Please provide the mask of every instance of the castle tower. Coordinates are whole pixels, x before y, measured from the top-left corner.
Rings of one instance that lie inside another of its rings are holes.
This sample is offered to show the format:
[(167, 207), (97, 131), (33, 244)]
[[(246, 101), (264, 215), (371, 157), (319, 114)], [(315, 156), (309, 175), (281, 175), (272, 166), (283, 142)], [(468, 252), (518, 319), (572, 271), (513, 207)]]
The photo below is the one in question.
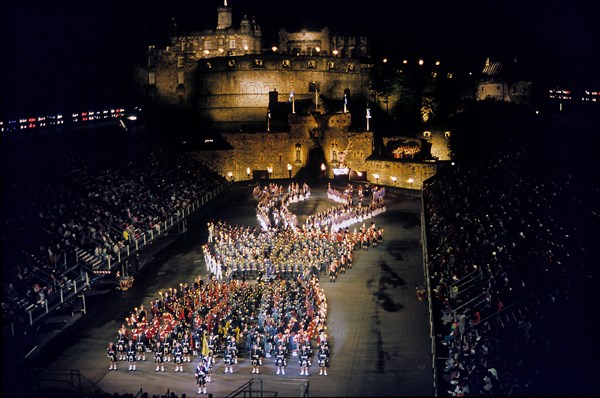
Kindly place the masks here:
[(248, 20), (246, 15), (245, 14), (240, 24), (240, 31), (242, 34), (246, 34), (250, 33), (250, 21)]
[(218, 15), (218, 20), (217, 29), (222, 30), (230, 28), (232, 25), (232, 8), (227, 4), (227, 0), (224, 0), (224, 5), (219, 7), (218, 7), (217, 11)]

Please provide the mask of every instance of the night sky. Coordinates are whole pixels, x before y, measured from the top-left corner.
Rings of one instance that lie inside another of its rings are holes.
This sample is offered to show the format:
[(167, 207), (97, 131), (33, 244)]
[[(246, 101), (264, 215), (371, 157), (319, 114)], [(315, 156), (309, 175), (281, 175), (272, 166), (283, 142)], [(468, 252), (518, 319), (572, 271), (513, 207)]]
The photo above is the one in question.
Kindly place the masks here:
[[(440, 58), (443, 62), (480, 70), (485, 57), (513, 59), (532, 65), (546, 83), (573, 88), (600, 89), (598, 2), (591, 0), (532, 0), (498, 0), (360, 1), (339, 0), (294, 2), (269, 0), (228, 0), (234, 11), (234, 27), (238, 27), (242, 16), (254, 17), (263, 30), (265, 47), (276, 41), (279, 27), (292, 31), (303, 28), (320, 29), (327, 26), (334, 32), (367, 36), (375, 59), (386, 55), (391, 60), (407, 57)], [(217, 20), (216, 9), (223, 0), (192, 0), (164, 1), (150, 0), (58, 1), (8, 0), (3, 3), (0, 32), (4, 54), (0, 84), (2, 118), (26, 116), (38, 113), (65, 112), (87, 108), (124, 105), (129, 96), (133, 65), (141, 59), (149, 43), (164, 47), (172, 17), (181, 31), (215, 29)]]

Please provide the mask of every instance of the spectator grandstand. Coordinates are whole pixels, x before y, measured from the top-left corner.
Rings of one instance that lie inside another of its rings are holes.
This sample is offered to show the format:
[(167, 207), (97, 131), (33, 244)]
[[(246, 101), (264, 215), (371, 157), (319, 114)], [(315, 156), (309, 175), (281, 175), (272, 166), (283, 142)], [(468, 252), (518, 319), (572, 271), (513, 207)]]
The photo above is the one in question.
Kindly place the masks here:
[(3, 136), (3, 230), (2, 234), (3, 292), (2, 304), (4, 332), (15, 333), (15, 327), (33, 325), (35, 314), (44, 314), (54, 304), (63, 301), (68, 292), (89, 283), (96, 273), (105, 272), (181, 220), (226, 184), (226, 180), (191, 157), (132, 132), (125, 132), (114, 125), (98, 128), (58, 133)]
[[(511, 134), (504, 131), (502, 150), (493, 149), (456, 167), (448, 168), (423, 184), (423, 207), (427, 243), (426, 264), (429, 277), (433, 328), (434, 332), (438, 390), (440, 395), (464, 396), (588, 394), (593, 390), (591, 379), (596, 362), (592, 326), (589, 315), (599, 311), (598, 295), (593, 292), (598, 279), (598, 254), (592, 249), (597, 231), (598, 212), (586, 204), (598, 196), (597, 179), (581, 179), (582, 173), (597, 169), (581, 162), (573, 146), (563, 146), (558, 137), (570, 130), (564, 126), (538, 125), (532, 122)], [(491, 132), (489, 140), (499, 139)]]

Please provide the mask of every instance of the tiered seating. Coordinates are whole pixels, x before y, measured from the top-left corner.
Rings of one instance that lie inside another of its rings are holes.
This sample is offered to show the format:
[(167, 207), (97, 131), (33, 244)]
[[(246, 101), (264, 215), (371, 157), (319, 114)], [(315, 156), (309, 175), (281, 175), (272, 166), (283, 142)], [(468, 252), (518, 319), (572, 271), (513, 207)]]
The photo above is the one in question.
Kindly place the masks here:
[[(116, 259), (118, 254), (125, 255), (127, 246), (151, 231), (156, 235), (165, 229), (165, 222), (172, 217), (177, 218), (193, 203), (198, 203), (206, 194), (226, 181), (191, 157), (164, 148), (134, 135), (124, 135), (122, 131), (112, 127), (63, 135), (19, 137), (5, 143), (6, 158), (2, 182), (13, 189), (2, 191), (6, 214), (2, 237), (4, 282), (3, 311), (8, 323), (29, 321), (25, 311), (43, 304), (45, 299), (58, 296), (59, 290), (72, 285), (82, 274), (80, 264), (92, 270), (103, 268), (109, 258)], [(26, 167), (20, 163), (28, 158)]]

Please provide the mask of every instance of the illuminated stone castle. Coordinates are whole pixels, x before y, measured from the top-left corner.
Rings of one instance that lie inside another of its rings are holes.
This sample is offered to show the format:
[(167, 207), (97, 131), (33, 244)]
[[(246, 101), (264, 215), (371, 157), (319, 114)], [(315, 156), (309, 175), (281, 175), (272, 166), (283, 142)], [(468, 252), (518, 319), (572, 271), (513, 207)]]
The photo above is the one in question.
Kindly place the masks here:
[(294, 93), (295, 99), (300, 101), (315, 97), (315, 92), (327, 98), (343, 100), (345, 92), (349, 98), (367, 97), (368, 93), (370, 63), (366, 37), (333, 36), (326, 27), (320, 31), (287, 32), (281, 28), (279, 32), (279, 45), (263, 49), (262, 31), (256, 21), (244, 17), (237, 29), (233, 27), (232, 8), (226, 2), (217, 9), (217, 29), (170, 36), (171, 44), (162, 50), (150, 45), (147, 55), (147, 63), (138, 67), (136, 71), (136, 82), (142, 93), (157, 103), (181, 109), (194, 110), (202, 119), (218, 124), (225, 121), (229, 124), (255, 122), (264, 120), (269, 102), (269, 92), (276, 90), (281, 93)]
[[(170, 46), (160, 49), (150, 46), (147, 55), (147, 64), (139, 66), (136, 71), (138, 86), (152, 101), (161, 105), (194, 112), (218, 130), (231, 149), (211, 149), (210, 142), (204, 150), (195, 152), (198, 158), (214, 170), (233, 181), (267, 178), (289, 178), (304, 170), (305, 175), (333, 177), (338, 174), (346, 178), (418, 190), (423, 181), (435, 174), (438, 164), (405, 160), (371, 159), (374, 144), (373, 133), (366, 125), (365, 114), (357, 115), (355, 121), (345, 103), (369, 98), (370, 71), (372, 67), (366, 38), (331, 35), (328, 28), (317, 31), (288, 32), (282, 29), (278, 31), (278, 46), (264, 49), (262, 32), (256, 21), (243, 18), (238, 29), (233, 28), (232, 10), (226, 1), (217, 10), (217, 29), (172, 36)], [(269, 126), (271, 113), (282, 123)]]

